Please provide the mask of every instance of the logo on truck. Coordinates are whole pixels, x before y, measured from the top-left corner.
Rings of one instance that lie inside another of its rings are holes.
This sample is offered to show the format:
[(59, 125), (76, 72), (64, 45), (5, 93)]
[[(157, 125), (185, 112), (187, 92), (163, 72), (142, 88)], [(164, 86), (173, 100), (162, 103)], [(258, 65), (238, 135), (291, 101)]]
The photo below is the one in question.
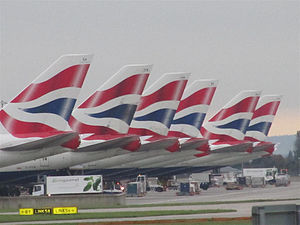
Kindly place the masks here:
[(98, 177), (95, 181), (93, 176), (89, 176), (91, 177), (86, 177), (85, 176), (84, 181), (88, 181), (88, 182), (84, 188), (83, 191), (86, 192), (90, 190), (92, 187), (94, 191), (99, 191), (100, 189), (99, 184), (101, 184), (102, 178), (103, 177)]

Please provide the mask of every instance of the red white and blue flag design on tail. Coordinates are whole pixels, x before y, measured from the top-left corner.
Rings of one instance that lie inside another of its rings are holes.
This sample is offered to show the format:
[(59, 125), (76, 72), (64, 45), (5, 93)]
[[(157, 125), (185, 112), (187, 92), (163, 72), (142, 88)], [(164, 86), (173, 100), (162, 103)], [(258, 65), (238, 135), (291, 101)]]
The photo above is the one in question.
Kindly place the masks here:
[(94, 93), (76, 109), (74, 110), (70, 119), (69, 123), (73, 130), (83, 134), (108, 135), (114, 135), (125, 134), (127, 133), (132, 119), (135, 112), (146, 83), (152, 68), (152, 65), (128, 65), (123, 67), (105, 83)]
[(205, 117), (215, 92), (217, 84), (217, 80), (197, 80), (188, 87), (185, 90), (171, 125), (168, 135), (173, 136), (185, 138), (186, 137), (200, 137), (200, 129)]
[(201, 133), (204, 138), (212, 140), (216, 140), (232, 142), (239, 141), (243, 140), (247, 129), (260, 96), (261, 91), (243, 91), (236, 96), (228, 103), (214, 116), (201, 128)]
[(168, 136), (179, 137), (180, 147), (181, 150), (189, 149), (193, 149), (205, 151), (209, 150), (206, 139), (200, 138), (200, 129), (202, 125), (210, 104), (214, 95), (218, 81), (214, 80), (195, 80), (190, 86), (185, 89), (184, 93), (172, 122)]
[(137, 110), (134, 115), (134, 118), (131, 124), (130, 128), (129, 133), (134, 134), (141, 135), (162, 135), (166, 136), (171, 125), (174, 116), (177, 109), (189, 76), (189, 73), (169, 73), (162, 76), (162, 78), (158, 80), (144, 92)]
[(63, 55), (56, 61), (45, 71), (42, 73), (29, 85), (8, 104), (0, 111), (0, 120), (2, 128), (6, 134), (19, 138), (46, 137), (66, 131), (72, 131), (68, 125), (68, 121), (89, 68), (92, 57), (93, 55), (79, 54), (77, 55)]
[(177, 138), (165, 136), (167, 135), (184, 90), (190, 73), (168, 73), (165, 74), (153, 84), (144, 92), (139, 105), (135, 114), (129, 130), (130, 134), (140, 135), (142, 145), (140, 151), (153, 149), (159, 146), (163, 149), (167, 149), (169, 151), (177, 151), (180, 146)]
[(255, 111), (246, 132), (245, 139), (246, 140), (254, 142), (258, 142), (265, 141), (266, 138), (268, 134), (273, 121), (276, 114), (281, 101), (282, 96), (278, 95), (266, 95), (261, 97), (259, 101)]
[(265, 142), (273, 121), (276, 114), (281, 101), (282, 96), (278, 95), (266, 95), (261, 97), (259, 101), (255, 111), (246, 132), (244, 140), (253, 142), (254, 149), (253, 147), (253, 152), (259, 152), (264, 151), (268, 153), (267, 155), (272, 154), (276, 147), (274, 143), (269, 142)]

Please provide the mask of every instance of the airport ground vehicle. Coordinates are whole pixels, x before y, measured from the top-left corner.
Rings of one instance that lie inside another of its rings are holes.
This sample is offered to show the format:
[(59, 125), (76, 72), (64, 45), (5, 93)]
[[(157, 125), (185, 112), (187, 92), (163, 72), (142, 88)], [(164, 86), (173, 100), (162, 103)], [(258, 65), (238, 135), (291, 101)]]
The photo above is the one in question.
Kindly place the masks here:
[(247, 169), (243, 169), (243, 176), (250, 177), (253, 179), (253, 177), (263, 177), (266, 183), (270, 184), (274, 184), (275, 182), (275, 176), (277, 172), (278, 174), (278, 169), (276, 168), (245, 168)]
[(145, 175), (138, 175), (136, 179), (136, 182), (140, 182), (141, 184), (142, 192), (145, 193), (146, 193), (147, 189), (147, 176)]
[(237, 181), (237, 179), (236, 174), (235, 174), (232, 172), (226, 172), (228, 173), (224, 173), (223, 176), (223, 184), (226, 185), (228, 183), (236, 183)]
[(290, 176), (287, 174), (287, 170), (282, 170), (284, 169), (280, 170), (280, 173), (277, 173), (275, 177), (275, 186), (288, 186), (290, 183)]
[(145, 196), (146, 193), (144, 189), (143, 188), (143, 184), (140, 182), (131, 182), (127, 184), (127, 196), (130, 197), (141, 197)]
[(180, 183), (179, 190), (180, 188), (179, 192), (176, 193), (176, 195), (181, 196), (187, 195), (191, 195), (200, 194), (201, 191), (200, 188), (199, 182), (195, 181), (191, 181), (187, 182), (184, 182)]
[(251, 187), (255, 188), (256, 187), (265, 187), (266, 182), (264, 178), (265, 177), (251, 177)]
[(118, 180), (117, 182), (111, 181), (103, 181), (103, 193), (106, 194), (120, 194), (124, 192), (125, 188)]
[(204, 190), (207, 190), (209, 187), (211, 183), (211, 172), (209, 171), (210, 172), (194, 173), (190, 175), (190, 179), (194, 181), (198, 181), (200, 184), (200, 188)]
[(226, 190), (239, 190), (243, 189), (243, 186), (235, 182), (227, 182), (226, 186)]
[(129, 182), (127, 185), (127, 196), (132, 197), (141, 197), (146, 195), (148, 184), (147, 180), (147, 176), (145, 175), (139, 175), (135, 178), (137, 179), (133, 182)]
[(147, 181), (148, 183), (147, 191), (148, 190), (159, 192), (162, 192), (164, 190), (163, 186), (159, 184), (159, 182), (158, 177), (148, 177)]
[(49, 195), (70, 194), (76, 194), (99, 193), (103, 193), (103, 180), (102, 175), (84, 175), (82, 176), (50, 176), (46, 177), (45, 183), (39, 184), (34, 185), (32, 195), (34, 196)]

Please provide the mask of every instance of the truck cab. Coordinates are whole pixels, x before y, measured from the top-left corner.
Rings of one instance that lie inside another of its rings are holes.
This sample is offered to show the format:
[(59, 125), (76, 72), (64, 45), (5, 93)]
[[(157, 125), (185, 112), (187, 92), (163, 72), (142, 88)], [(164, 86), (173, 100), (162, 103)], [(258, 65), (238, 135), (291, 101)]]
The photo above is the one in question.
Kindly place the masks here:
[(142, 187), (142, 192), (145, 193), (146, 193), (147, 189), (147, 176), (145, 175), (138, 175), (136, 179), (136, 182), (140, 182)]
[(43, 196), (45, 193), (45, 185), (43, 184), (37, 184), (33, 186), (33, 188), (32, 195), (35, 196)]

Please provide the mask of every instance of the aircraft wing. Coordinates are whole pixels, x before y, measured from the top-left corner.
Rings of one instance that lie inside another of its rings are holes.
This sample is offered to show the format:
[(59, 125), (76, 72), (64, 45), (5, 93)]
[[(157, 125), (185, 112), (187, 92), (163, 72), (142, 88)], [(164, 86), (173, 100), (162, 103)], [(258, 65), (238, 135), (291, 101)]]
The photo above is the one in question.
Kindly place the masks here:
[(19, 143), (13, 142), (15, 143), (10, 143), (9, 146), (4, 146), (0, 148), (0, 150), (7, 151), (23, 151), (36, 150), (48, 147), (54, 146), (58, 146), (62, 145), (75, 138), (79, 136), (77, 132), (67, 132), (65, 133), (61, 133), (57, 134), (47, 137), (42, 138), (37, 140), (33, 140), (29, 142), (23, 143)]

